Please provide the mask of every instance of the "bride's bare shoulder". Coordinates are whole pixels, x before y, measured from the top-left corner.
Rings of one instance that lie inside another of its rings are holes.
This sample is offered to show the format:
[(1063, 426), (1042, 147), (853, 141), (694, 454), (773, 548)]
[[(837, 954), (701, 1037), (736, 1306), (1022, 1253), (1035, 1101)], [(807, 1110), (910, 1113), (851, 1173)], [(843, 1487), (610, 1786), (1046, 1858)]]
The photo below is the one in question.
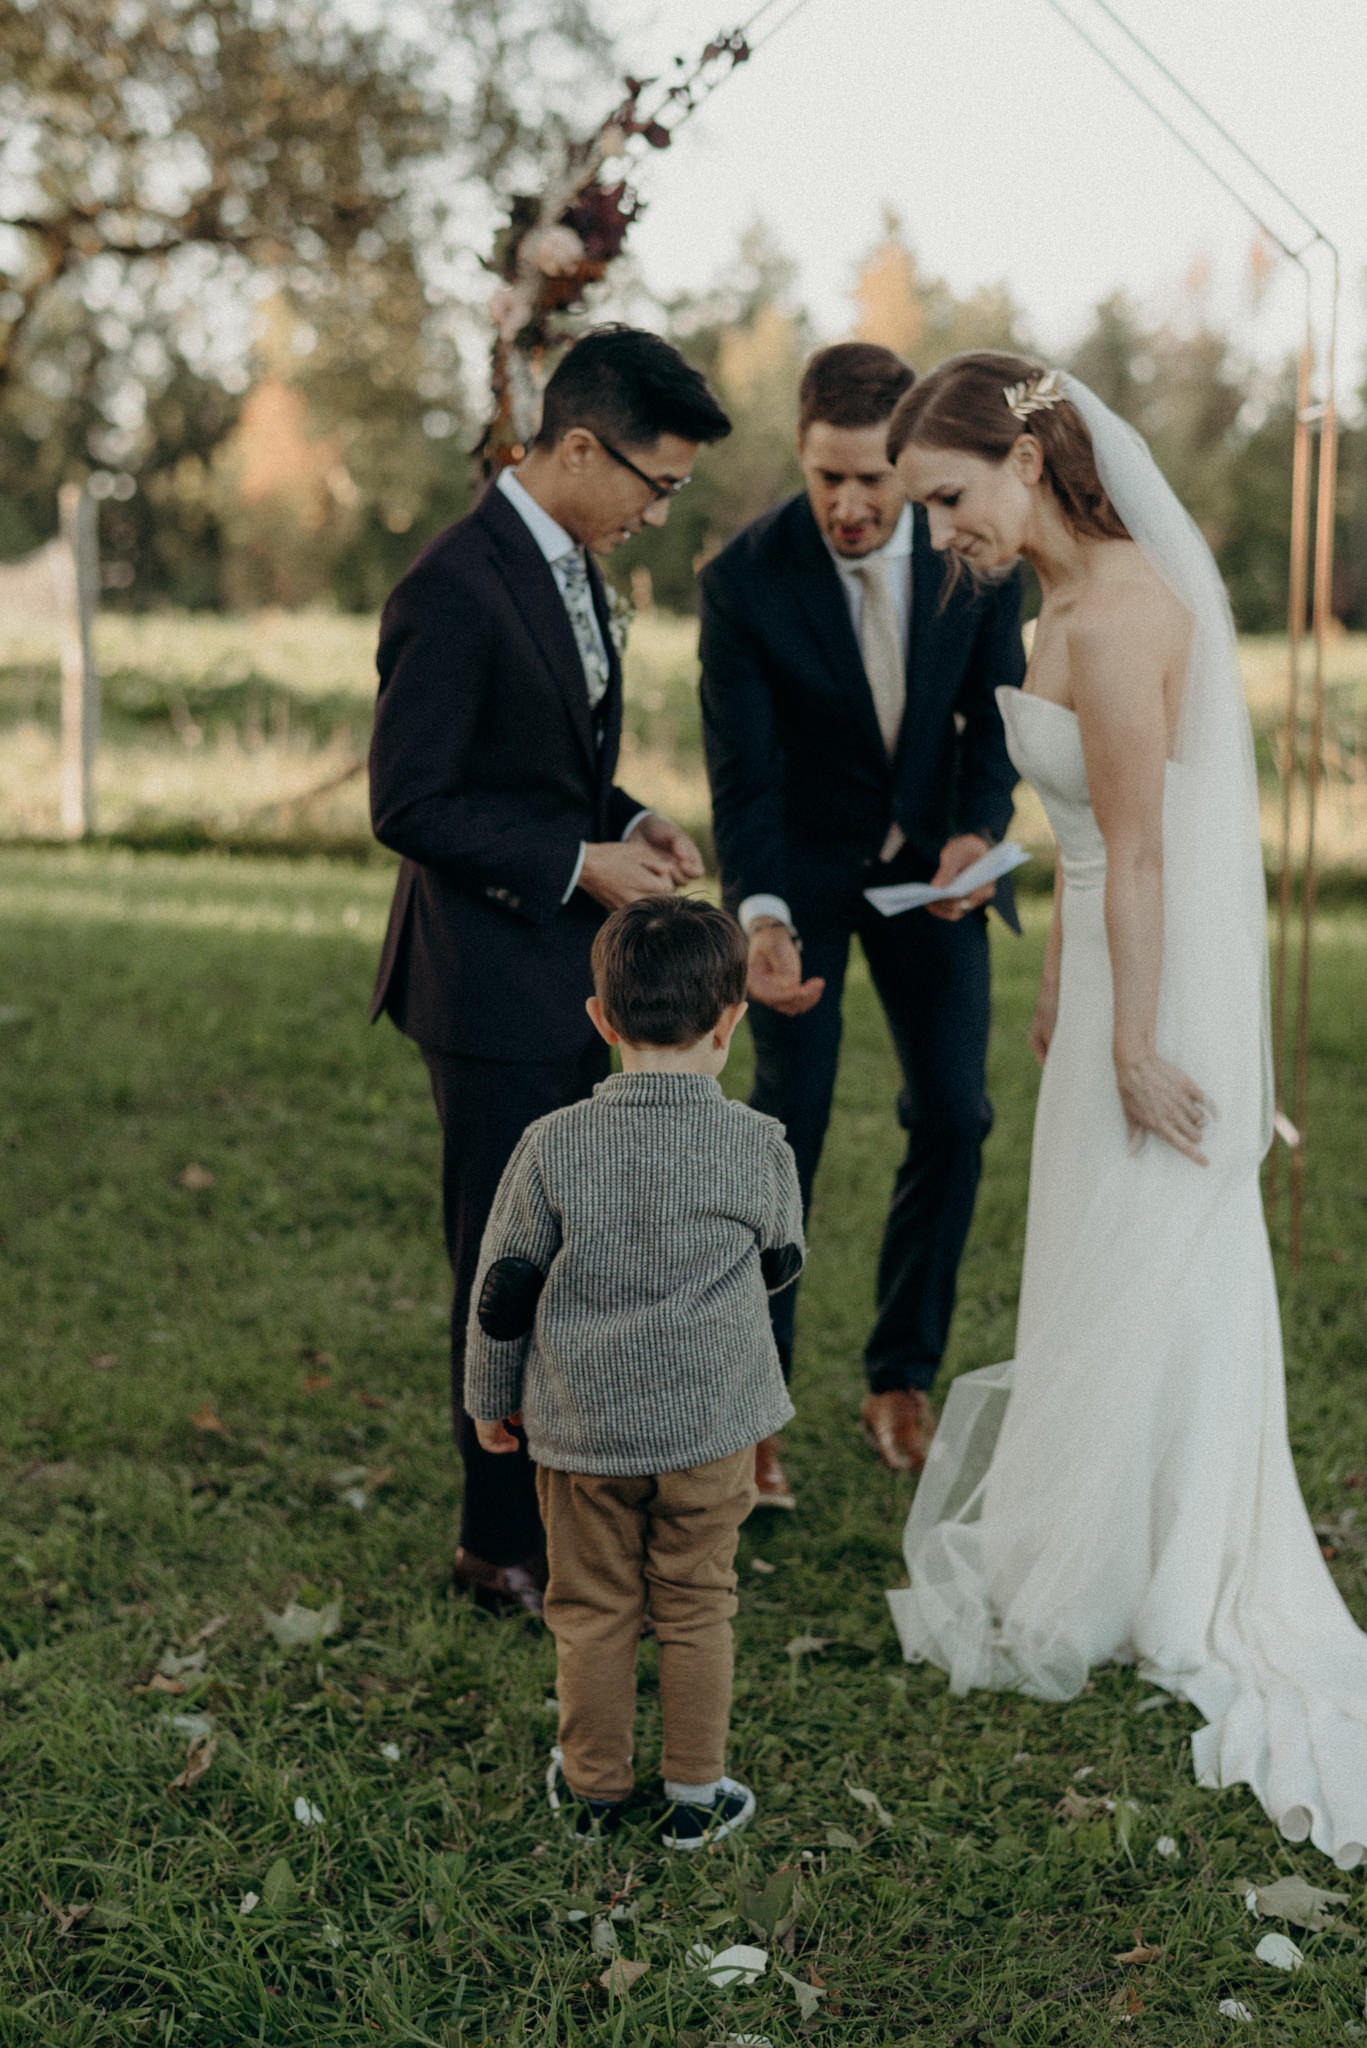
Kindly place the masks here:
[(1075, 601), (1068, 639), (1073, 653), (1089, 659), (1110, 658), (1122, 648), (1130, 659), (1145, 654), (1162, 670), (1185, 647), (1191, 628), (1191, 615), (1157, 573), (1139, 547), (1127, 540), (1098, 544), (1091, 561), (1087, 580)]

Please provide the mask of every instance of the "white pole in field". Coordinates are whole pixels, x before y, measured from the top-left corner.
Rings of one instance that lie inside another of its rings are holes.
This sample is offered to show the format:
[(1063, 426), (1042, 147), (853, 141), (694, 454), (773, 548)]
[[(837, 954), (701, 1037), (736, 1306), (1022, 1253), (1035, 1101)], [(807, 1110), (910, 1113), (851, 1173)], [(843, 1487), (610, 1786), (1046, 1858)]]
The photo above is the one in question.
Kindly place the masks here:
[(67, 483), (59, 489), (60, 540), (52, 558), (61, 618), (61, 760), (60, 815), (63, 836), (79, 840), (94, 830), (92, 779), (98, 738), (100, 699), (92, 636), (98, 588), (98, 552), (95, 502), (81, 484)]

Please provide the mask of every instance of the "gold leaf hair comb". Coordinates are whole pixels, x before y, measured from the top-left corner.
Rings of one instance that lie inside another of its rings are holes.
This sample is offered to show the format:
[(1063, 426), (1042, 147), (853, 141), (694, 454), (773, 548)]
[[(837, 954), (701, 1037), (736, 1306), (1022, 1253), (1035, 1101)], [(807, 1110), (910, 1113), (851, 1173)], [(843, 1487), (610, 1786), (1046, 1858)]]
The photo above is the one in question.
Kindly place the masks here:
[(1034, 412), (1051, 410), (1064, 396), (1059, 383), (1060, 372), (1049, 369), (1034, 380), (1026, 380), (1003, 388), (1003, 396), (1010, 411), (1021, 421), (1026, 421)]

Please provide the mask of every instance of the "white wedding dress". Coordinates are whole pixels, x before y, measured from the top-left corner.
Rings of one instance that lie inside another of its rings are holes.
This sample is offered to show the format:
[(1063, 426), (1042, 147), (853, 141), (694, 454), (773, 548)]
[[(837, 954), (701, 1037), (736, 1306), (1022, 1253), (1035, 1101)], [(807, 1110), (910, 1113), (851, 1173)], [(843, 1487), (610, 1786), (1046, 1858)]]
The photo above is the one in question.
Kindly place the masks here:
[[(1015, 1360), (955, 1381), (904, 1534), (910, 1586), (887, 1595), (906, 1658), (939, 1664), (956, 1692), (988, 1686), (1064, 1701), (1105, 1661), (1137, 1661), (1147, 1679), (1191, 1701), (1206, 1719), (1192, 1743), (1202, 1785), (1248, 1784), (1289, 1839), (1311, 1841), (1346, 1869), (1367, 1856), (1367, 1644), (1331, 1581), (1301, 1499), (1287, 1439), (1279, 1316), (1257, 1173), (1267, 1131), (1264, 908), (1250, 789), (1245, 711), (1213, 669), (1233, 660), (1222, 596), (1217, 617), (1210, 577), (1172, 549), (1204, 545), (1174, 523), (1151, 545), (1139, 502), (1118, 492), (1114, 467), (1104, 480), (1131, 532), (1199, 619), (1177, 756), (1168, 766), (1163, 812), (1165, 924), (1158, 1050), (1196, 1080), (1216, 1106), (1204, 1170), (1151, 1135), (1132, 1153), (1111, 1062), (1112, 981), (1103, 912), (1105, 846), (1091, 810), (1078, 722), (1067, 708), (1013, 689), (998, 691), (1013, 762), (1039, 792), (1057, 837), (1064, 878), (1061, 995), (1037, 1107)], [(1137, 448), (1089, 391), (1068, 379), (1099, 454), (1138, 464)], [(1162, 481), (1164, 519), (1185, 518)]]

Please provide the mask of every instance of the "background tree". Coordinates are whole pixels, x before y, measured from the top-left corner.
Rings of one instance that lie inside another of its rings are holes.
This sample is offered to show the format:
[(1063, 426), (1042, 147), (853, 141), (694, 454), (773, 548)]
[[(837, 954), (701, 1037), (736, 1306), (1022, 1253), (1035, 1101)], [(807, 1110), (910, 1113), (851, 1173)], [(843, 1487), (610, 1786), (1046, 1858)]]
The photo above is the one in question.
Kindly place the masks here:
[[(606, 46), (583, 0), (507, 0), (496, 9), (467, 0), (404, 10), (405, 30), (361, 31), (336, 0), (0, 0), (0, 549), (19, 552), (53, 529), (55, 481), (68, 474), (106, 470), (110, 498), (145, 488), (152, 505), (189, 507), (205, 548), (216, 533), (212, 497), (198, 469), (233, 426), (258, 304), (284, 291), (326, 344), (311, 369), (309, 401), (327, 431), (344, 386), (372, 401), (373, 433), (347, 431), (347, 453), (376, 512), (359, 522), (377, 538), (420, 525), (419, 483), (459, 415), (459, 379), (448, 312), (454, 279), (477, 270), (472, 248), (486, 244), (497, 203), (566, 124), (556, 105), (581, 102), (585, 75), (606, 82)], [(187, 551), (145, 546), (150, 517), (109, 520), (114, 580), (143, 597), (169, 587), (187, 596)], [(411, 377), (409, 431), (381, 442), (401, 374)], [(434, 495), (447, 515), (460, 489), (443, 481)], [(352, 592), (364, 602), (383, 571)]]
[(706, 291), (674, 297), (663, 309), (667, 335), (710, 380), (733, 420), (732, 435), (703, 454), (693, 483), (673, 507), (665, 530), (624, 546), (612, 557), (613, 580), (625, 589), (637, 568), (647, 566), (656, 600), (674, 609), (693, 609), (697, 566), (743, 526), (801, 486), (795, 446), (797, 387), (804, 361), (814, 342), (807, 314), (795, 302), (796, 267), (760, 221), (743, 233), (735, 255)]
[(857, 338), (891, 348), (923, 373), (950, 354), (977, 348), (1021, 349), (1029, 346), (1026, 318), (1004, 284), (984, 285), (965, 298), (957, 297), (945, 281), (923, 272), (907, 239), (900, 215), (891, 207), (884, 209), (882, 237), (861, 263), (854, 290)]

